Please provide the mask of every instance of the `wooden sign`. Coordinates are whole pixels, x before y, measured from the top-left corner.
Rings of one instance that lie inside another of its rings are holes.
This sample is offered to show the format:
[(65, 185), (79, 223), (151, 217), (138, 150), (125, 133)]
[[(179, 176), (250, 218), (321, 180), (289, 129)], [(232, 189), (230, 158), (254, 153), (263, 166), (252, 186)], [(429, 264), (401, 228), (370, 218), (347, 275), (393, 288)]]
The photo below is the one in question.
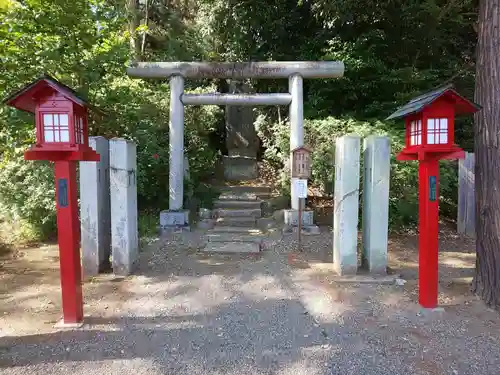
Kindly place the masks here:
[(304, 147), (298, 147), (292, 151), (292, 178), (307, 179), (310, 177), (311, 171), (311, 152), (308, 148)]

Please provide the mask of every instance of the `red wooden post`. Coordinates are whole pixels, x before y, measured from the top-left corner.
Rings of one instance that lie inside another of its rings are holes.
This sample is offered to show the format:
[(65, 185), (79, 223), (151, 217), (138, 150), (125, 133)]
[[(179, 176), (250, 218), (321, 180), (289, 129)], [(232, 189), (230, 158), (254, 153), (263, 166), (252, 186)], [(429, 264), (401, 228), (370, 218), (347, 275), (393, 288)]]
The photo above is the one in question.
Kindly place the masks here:
[(419, 165), (419, 303), (424, 307), (429, 308), (433, 308), (437, 306), (438, 289), (438, 236), (439, 232), (438, 225), (438, 204), (439, 164), (439, 160), (433, 159), (422, 160)]
[(78, 214), (78, 203), (76, 169), (76, 161), (55, 161), (56, 196), (58, 239), (60, 259), (60, 272), (62, 295), (63, 319), (64, 323), (79, 323), (83, 321), (82, 277), (80, 254), (80, 224)]
[(25, 160), (49, 160), (55, 162), (56, 201), (61, 285), (62, 290), (63, 324), (80, 325), (83, 321), (82, 276), (80, 256), (80, 226), (78, 214), (78, 197), (77, 192), (76, 161), (99, 161), (100, 157), (88, 144), (88, 123), (87, 119), (89, 104), (81, 98), (71, 89), (49, 76), (44, 76), (15, 93), (4, 100), (6, 104), (21, 110), (35, 114), (36, 136), (36, 144), (24, 153)]
[(433, 308), (437, 306), (438, 298), (438, 258), (439, 212), (438, 208), (439, 160), (463, 158), (465, 153), (454, 142), (454, 118), (456, 114), (475, 113), (480, 107), (461, 96), (449, 85), (414, 98), (386, 119), (404, 118), (406, 126), (406, 143), (404, 148), (397, 156), (397, 160), (419, 160), (419, 303), (426, 308)]

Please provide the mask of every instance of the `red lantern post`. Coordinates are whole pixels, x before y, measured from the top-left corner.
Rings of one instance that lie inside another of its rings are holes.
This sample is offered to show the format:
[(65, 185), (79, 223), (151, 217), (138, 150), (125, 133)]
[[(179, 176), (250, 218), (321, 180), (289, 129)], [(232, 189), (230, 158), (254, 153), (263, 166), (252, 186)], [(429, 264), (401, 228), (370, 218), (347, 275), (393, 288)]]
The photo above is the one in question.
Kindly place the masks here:
[(438, 207), (439, 195), (439, 159), (459, 159), (464, 158), (464, 151), (454, 143), (454, 115), (471, 114), (477, 111), (480, 107), (458, 94), (451, 84), (415, 98), (391, 115), (387, 119), (405, 118), (406, 128), (406, 142), (405, 147), (397, 156), (397, 160), (419, 160), (419, 303), (426, 308), (433, 308), (437, 306), (438, 298), (438, 235), (439, 211)]
[(8, 105), (35, 114), (36, 132), (36, 142), (24, 155), (25, 160), (47, 160), (55, 162), (56, 205), (57, 214), (58, 239), (60, 258), (60, 273), (62, 293), (63, 324), (80, 325), (83, 321), (83, 308), (80, 251), (80, 224), (78, 214), (78, 203), (76, 169), (76, 161), (99, 161), (99, 155), (88, 144), (88, 114), (89, 104), (77, 96), (73, 90), (52, 78), (48, 76), (44, 76), (18, 91), (3, 101)]

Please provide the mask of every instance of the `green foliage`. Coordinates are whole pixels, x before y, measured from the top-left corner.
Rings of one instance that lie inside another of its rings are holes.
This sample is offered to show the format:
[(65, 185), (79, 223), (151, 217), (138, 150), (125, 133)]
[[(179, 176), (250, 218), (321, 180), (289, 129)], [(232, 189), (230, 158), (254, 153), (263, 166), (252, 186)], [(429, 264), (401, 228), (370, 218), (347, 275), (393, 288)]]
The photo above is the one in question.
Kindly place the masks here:
[(24, 161), (22, 152), (18, 150), (8, 160), (4, 160), (0, 167), (0, 204), (1, 220), (7, 221), (12, 224), (17, 223), (12, 227), (19, 231), (19, 236), (29, 240), (35, 240), (45, 238), (55, 231), (55, 209), (53, 172), (52, 166), (47, 162), (30, 162)]
[[(131, 80), (125, 73), (131, 54), (147, 61), (204, 60), (216, 61), (295, 60), (343, 60), (346, 67), (345, 77), (337, 80), (306, 80), (304, 84), (306, 140), (313, 148), (313, 182), (327, 194), (332, 193), (334, 137), (353, 132), (363, 135), (375, 133), (390, 135), (394, 155), (402, 146), (402, 124), (388, 126), (380, 121), (411, 96), (446, 82), (454, 82), (465, 95), (472, 97), (477, 3), (472, 0), (445, 2), (435, 0), (378, 2), (371, 0), (318, 0), (308, 1), (286, 0), (203, 0), (139, 2), (139, 8), (130, 12), (126, 3), (101, 0), (66, 1), (62, 0), (28, 0), (21, 2), (6, 0), (0, 2), (0, 96), (3, 97), (46, 72), (74, 88), (83, 96), (106, 112), (103, 118), (91, 117), (91, 134), (109, 137), (125, 137), (137, 143), (139, 207), (143, 210), (155, 210), (168, 205), (168, 153), (169, 89), (166, 81)], [(33, 116), (1, 106), (0, 114), (0, 220), (18, 220), (42, 235), (54, 226), (53, 188), (51, 167), (45, 164), (23, 162), (20, 152), (34, 141)], [(188, 107), (185, 116), (185, 141), (190, 173), (185, 190), (185, 207), (201, 204), (209, 206), (215, 193), (208, 183), (220, 153), (213, 145), (224, 144), (217, 137), (224, 124), (223, 109), (216, 107)], [(391, 172), (391, 219), (399, 224), (414, 222), (418, 214), (416, 203), (417, 172), (415, 163), (397, 163), (393, 160)], [(288, 156), (289, 144), (286, 109), (266, 108), (260, 111), (256, 124), (265, 149), (264, 158), (279, 170)], [(456, 171), (453, 163), (441, 163), (442, 211), (453, 216), (456, 199)], [(473, 149), (472, 120), (456, 121), (458, 143), (469, 151)], [(262, 80), (251, 83), (257, 92), (287, 92), (287, 80)], [(220, 82), (200, 80), (195, 87), (192, 82), (186, 82), (186, 91), (199, 92), (215, 91)], [(284, 195), (288, 193), (287, 175), (282, 172), (281, 183)], [(138, 14), (137, 27), (129, 28), (133, 13)]]
[[(350, 118), (339, 118), (328, 117), (320, 120), (305, 120), (305, 143), (313, 150), (312, 157), (312, 169), (311, 184), (321, 188), (326, 195), (333, 195), (333, 183), (335, 179), (334, 157), (335, 153), (335, 141), (337, 137), (352, 133), (364, 137), (374, 134), (388, 136), (391, 142), (392, 155), (391, 160), (390, 209), (390, 219), (392, 228), (415, 223), (418, 217), (418, 164), (414, 162), (397, 162), (395, 156), (404, 146), (404, 136), (403, 132), (377, 120), (371, 121), (361, 121)], [(265, 157), (277, 168), (282, 168), (284, 160), (288, 157), (289, 143), (289, 128), (288, 124), (273, 123), (262, 116), (258, 120), (258, 126), (259, 134), (266, 148)], [(454, 167), (451, 163), (441, 162), (440, 191), (441, 199), (446, 205), (444, 211), (450, 215), (455, 214), (457, 175)], [(289, 181), (284, 178), (283, 186), (288, 187)], [(362, 196), (362, 185), (361, 181), (360, 186)]]

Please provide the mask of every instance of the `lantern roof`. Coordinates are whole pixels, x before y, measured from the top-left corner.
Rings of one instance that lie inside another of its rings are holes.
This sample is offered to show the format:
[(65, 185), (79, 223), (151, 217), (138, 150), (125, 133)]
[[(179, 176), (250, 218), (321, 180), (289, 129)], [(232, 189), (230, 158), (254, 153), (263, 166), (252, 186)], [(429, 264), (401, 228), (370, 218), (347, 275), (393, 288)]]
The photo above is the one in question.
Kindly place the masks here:
[(22, 88), (5, 98), (2, 102), (17, 109), (32, 113), (34, 113), (36, 104), (37, 96), (44, 89), (49, 88), (61, 94), (68, 99), (82, 107), (87, 107), (102, 113), (98, 108), (91, 105), (71, 88), (60, 82), (54, 78), (46, 74), (36, 80), (26, 85)]
[(307, 152), (311, 153), (312, 151), (309, 147), (305, 146), (299, 146), (297, 147), (292, 150), (291, 149), (291, 153), (301, 150), (307, 151)]
[(481, 106), (467, 99), (456, 92), (452, 83), (447, 85), (423, 94), (413, 99), (386, 118), (386, 120), (400, 118), (412, 114), (420, 112), (426, 107), (430, 105), (439, 98), (444, 97), (448, 98), (453, 104), (458, 115), (463, 114), (468, 114), (473, 113), (482, 108)]

